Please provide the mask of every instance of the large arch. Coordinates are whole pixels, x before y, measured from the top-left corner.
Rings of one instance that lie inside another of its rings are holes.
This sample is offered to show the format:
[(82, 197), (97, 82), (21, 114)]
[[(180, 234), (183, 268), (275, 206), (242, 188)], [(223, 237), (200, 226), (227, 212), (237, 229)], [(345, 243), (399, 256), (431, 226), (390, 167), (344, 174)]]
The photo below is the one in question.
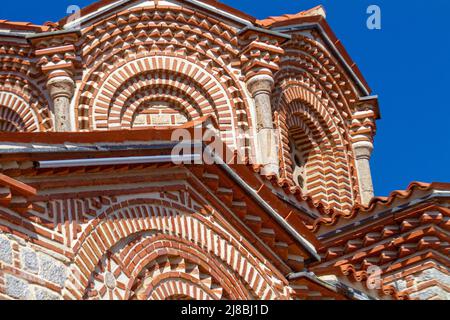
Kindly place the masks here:
[[(108, 116), (112, 116), (110, 123), (112, 127), (129, 126), (128, 120), (133, 118), (128, 114), (126, 121), (116, 120), (119, 113), (107, 112), (99, 115), (92, 111), (99, 98), (105, 91), (105, 87), (99, 85), (111, 79), (113, 74), (117, 76), (116, 70), (139, 60), (142, 64), (133, 64), (139, 69), (131, 69), (133, 76), (139, 72), (147, 80), (156, 80), (153, 86), (164, 84), (162, 91), (165, 100), (174, 99), (174, 86), (186, 87), (180, 80), (192, 79), (191, 83), (194, 88), (203, 90), (203, 97), (200, 111), (206, 114), (215, 114), (224, 139), (231, 147), (235, 145), (237, 129), (248, 130), (251, 123), (250, 110), (244, 83), (239, 76), (239, 46), (237, 38), (237, 29), (211, 17), (184, 7), (159, 5), (155, 7), (143, 7), (128, 9), (106, 18), (88, 27), (83, 30), (83, 46), (82, 59), (87, 68), (76, 97), (77, 126), (81, 130), (98, 129), (109, 129)], [(202, 98), (185, 88), (180, 92), (197, 101)], [(154, 61), (159, 65), (159, 70), (150, 70), (143, 61)], [(120, 86), (129, 80), (134, 83), (131, 74), (115, 84), (114, 88)], [(157, 76), (165, 73), (165, 82)]]
[(0, 132), (21, 132), (26, 131), (26, 125), (20, 115), (12, 109), (4, 106), (0, 106)]
[(356, 111), (356, 104), (358, 93), (346, 74), (335, 60), (319, 42), (300, 35), (293, 35), (292, 40), (283, 46), (286, 53), (282, 58), (280, 71), (275, 75), (276, 87), (273, 98), (274, 109), (278, 115), (276, 123), (280, 129), (281, 141), (281, 172), (282, 176), (292, 181), (292, 162), (290, 155), (289, 138), (296, 135), (299, 145), (308, 160), (307, 169), (309, 173), (309, 185), (308, 192), (316, 201), (321, 202), (328, 207), (333, 206), (334, 211), (349, 212), (359, 197), (359, 191), (352, 147), (352, 141), (350, 130), (353, 115)]
[[(140, 107), (133, 102), (137, 93), (158, 91), (165, 94), (165, 101), (169, 98), (176, 99), (179, 91), (194, 103), (184, 111), (194, 119), (206, 115), (213, 115), (220, 125), (224, 120), (232, 120), (233, 111), (227, 101), (226, 92), (218, 80), (198, 66), (180, 57), (160, 56), (137, 58), (118, 68), (106, 79), (98, 90), (98, 94), (91, 109), (90, 113), (93, 120), (94, 129), (107, 129), (121, 128), (121, 123), (127, 120), (120, 116), (125, 114), (129, 116), (132, 112)], [(108, 88), (114, 88), (113, 92)], [(177, 95), (168, 95), (173, 93)]]
[(228, 270), (227, 266), (217, 258), (205, 254), (201, 248), (183, 239), (154, 232), (144, 232), (125, 239), (105, 254), (96, 268), (84, 296), (87, 299), (134, 299), (141, 300), (166, 299), (172, 296), (186, 296), (196, 300), (243, 299), (252, 299), (252, 294), (245, 287), (240, 279)]
[(291, 165), (289, 139), (294, 138), (307, 161), (306, 165), (307, 175), (307, 191), (315, 201), (322, 202), (327, 205), (331, 205), (338, 210), (351, 210), (353, 203), (353, 185), (352, 170), (348, 150), (348, 142), (343, 134), (344, 130), (340, 125), (336, 124), (321, 100), (316, 97), (313, 93), (299, 83), (294, 84), (290, 82), (284, 89), (277, 111), (282, 144), (281, 143), (282, 160), (281, 169), (284, 177), (292, 180), (292, 174), (293, 170)]
[[(266, 269), (238, 240), (234, 239), (220, 227), (210, 222), (208, 218), (189, 209), (183, 209), (161, 199), (138, 199), (117, 204), (98, 215), (96, 219), (90, 222), (74, 247), (74, 255), (70, 275), (65, 287), (66, 297), (77, 298), (88, 297), (90, 289), (95, 288), (95, 281), (106, 260), (114, 256), (114, 261), (124, 275), (120, 287), (124, 291), (120, 296), (126, 298), (132, 297), (132, 290), (140, 287), (135, 285), (140, 281), (145, 282), (145, 272), (154, 262), (162, 257), (173, 256), (184, 257), (185, 261), (194, 261), (203, 270), (207, 270), (209, 275), (225, 292), (224, 297), (240, 297), (262, 299), (288, 299), (288, 293), (278, 291), (276, 283), (280, 281), (268, 273)], [(224, 270), (232, 277), (228, 280), (219, 270)], [(221, 289), (211, 287), (212, 292), (216, 292)], [(235, 287), (240, 289), (232, 289), (234, 281)], [(157, 287), (153, 283), (152, 288)]]
[(128, 99), (122, 109), (120, 119), (121, 127), (127, 129), (133, 128), (135, 121), (135, 117), (140, 114), (139, 110), (144, 109), (150, 105), (162, 104), (166, 104), (172, 107), (172, 110), (176, 110), (178, 114), (183, 116), (188, 122), (199, 118), (203, 114), (196, 101), (176, 87), (168, 85), (162, 85), (158, 86), (154, 85), (152, 86), (145, 86), (136, 92), (134, 96)]
[[(306, 36), (298, 34), (293, 34), (291, 40), (284, 44), (283, 47), (285, 54), (281, 59), (280, 71), (276, 74), (276, 82), (279, 83), (292, 79), (303, 83), (330, 107), (329, 112), (335, 116), (337, 121), (345, 125), (348, 125), (347, 121), (351, 121), (353, 114), (356, 110), (359, 94), (357, 89), (349, 78), (347, 73), (336, 59), (320, 41), (311, 39)], [(276, 106), (284, 89), (277, 85), (275, 94), (274, 94)]]
[(48, 106), (48, 101), (44, 98), (42, 93), (27, 79), (22, 75), (14, 73), (0, 73), (0, 120), (5, 131), (9, 130), (23, 132), (33, 132), (50, 131), (52, 128), (52, 121)]
[(44, 75), (40, 74), (36, 68), (36, 62), (34, 59), (34, 48), (27, 43), (15, 42), (11, 41), (2, 44), (0, 48), (0, 105), (2, 109), (2, 126), (5, 131), (9, 130), (27, 132), (34, 132), (51, 131), (53, 126), (49, 100), (45, 93), (45, 89), (42, 84)]

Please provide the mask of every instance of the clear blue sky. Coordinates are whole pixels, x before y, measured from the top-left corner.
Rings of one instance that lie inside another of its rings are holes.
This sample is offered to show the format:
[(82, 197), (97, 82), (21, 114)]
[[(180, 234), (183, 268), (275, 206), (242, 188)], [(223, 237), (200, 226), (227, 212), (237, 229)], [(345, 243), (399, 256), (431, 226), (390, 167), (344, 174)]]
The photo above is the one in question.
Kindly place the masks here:
[[(382, 118), (378, 123), (378, 131), (372, 165), (376, 195), (386, 195), (392, 190), (403, 189), (412, 181), (434, 182), (450, 182), (450, 48), (450, 30), (447, 22), (450, 11), (450, 0), (371, 0), (223, 0), (223, 2), (259, 18), (287, 13), (294, 13), (321, 4), (325, 6), (330, 24), (362, 71), (372, 88), (374, 93), (379, 95)], [(0, 8), (0, 19), (4, 19), (42, 23), (49, 20), (55, 21), (64, 16), (68, 5), (75, 4), (81, 7), (90, 4), (92, 0), (23, 0), (19, 1), (2, 1)], [(371, 31), (366, 28), (366, 8), (372, 4), (380, 6), (382, 13), (382, 31)]]

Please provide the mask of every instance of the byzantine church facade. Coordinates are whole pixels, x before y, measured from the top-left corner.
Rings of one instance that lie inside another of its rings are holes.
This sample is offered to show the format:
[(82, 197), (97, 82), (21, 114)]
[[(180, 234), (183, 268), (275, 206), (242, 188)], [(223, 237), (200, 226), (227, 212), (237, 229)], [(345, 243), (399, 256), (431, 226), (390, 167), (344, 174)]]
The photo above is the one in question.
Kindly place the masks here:
[[(291, 300), (450, 299), (449, 246), (450, 184), (413, 182), (406, 191), (396, 191), (384, 199), (374, 195), (370, 162), (380, 113), (378, 101), (354, 61), (328, 25), (323, 7), (260, 20), (214, 0), (101, 0), (60, 21), (39, 25), (0, 20), (0, 299), (213, 300)], [(174, 136), (179, 129), (192, 135), (184, 159), (205, 154), (218, 158), (194, 132), (214, 131), (227, 156), (207, 164), (194, 161), (174, 162), (173, 151), (179, 142)]]

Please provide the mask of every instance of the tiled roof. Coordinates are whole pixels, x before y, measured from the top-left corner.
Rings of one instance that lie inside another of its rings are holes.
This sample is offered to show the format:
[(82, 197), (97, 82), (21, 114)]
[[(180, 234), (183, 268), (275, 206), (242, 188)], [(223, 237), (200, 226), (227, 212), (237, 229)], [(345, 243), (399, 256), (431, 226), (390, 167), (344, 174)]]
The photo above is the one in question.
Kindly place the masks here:
[(313, 232), (317, 232), (321, 226), (332, 226), (337, 224), (342, 219), (346, 219), (350, 220), (353, 219), (360, 214), (371, 213), (380, 208), (388, 208), (397, 200), (405, 200), (412, 199), (417, 192), (421, 191), (444, 190), (450, 190), (450, 183), (440, 183), (434, 182), (434, 183), (412, 182), (406, 190), (392, 192), (388, 197), (376, 197), (372, 199), (368, 206), (357, 205), (350, 214), (346, 214), (338, 212), (334, 212), (329, 215), (316, 220), (313, 225), (309, 225), (309, 227)]
[[(352, 264), (343, 265), (335, 267), (319, 269), (314, 272), (319, 275), (336, 274), (340, 274), (344, 276), (349, 277), (353, 282), (357, 282), (362, 283), (367, 282), (369, 275), (366, 271), (362, 270), (363, 271), (358, 271)], [(382, 297), (383, 295), (390, 296), (397, 300), (409, 300), (410, 298), (407, 293), (398, 291), (393, 285), (381, 285), (383, 286), (379, 289), (379, 293)]]
[(382, 264), (392, 263), (389, 266), (390, 271), (403, 266), (392, 264), (396, 256), (401, 258), (431, 248), (436, 252), (440, 251), (447, 258), (449, 250), (448, 237), (443, 230), (450, 230), (450, 224), (449, 219), (450, 211), (444, 207), (433, 204), (427, 204), (415, 209), (402, 212), (395, 216), (389, 216), (383, 219), (379, 219), (377, 223), (353, 229), (350, 233), (340, 235), (336, 238), (329, 239), (324, 243), (325, 247), (320, 250), (325, 261), (334, 261), (335, 265), (341, 265), (349, 263), (356, 263), (361, 264), (361, 268), (365, 268), (375, 262)]
[(15, 192), (22, 195), (28, 196), (32, 195), (36, 195), (36, 189), (33, 188), (21, 182), (11, 178), (5, 175), (0, 173), (0, 186), (9, 188)]
[(320, 5), (311, 9), (299, 12), (300, 13), (292, 14), (287, 14), (279, 16), (272, 16), (262, 20), (257, 20), (256, 22), (262, 26), (265, 27), (271, 27), (273, 24), (281, 22), (288, 22), (296, 19), (305, 17), (310, 16), (317, 16), (319, 15), (325, 17), (325, 11), (322, 5)]
[[(254, 23), (256, 20), (255, 18), (241, 11), (227, 5), (219, 1), (215, 0), (198, 0), (200, 2), (218, 9), (223, 10), (223, 11), (249, 21)], [(81, 17), (82, 17), (94, 12), (114, 3), (118, 0), (101, 0), (93, 3), (85, 7), (81, 11)], [(63, 24), (67, 21), (68, 17), (64, 17), (59, 23)]]
[(22, 31), (23, 31), (46, 32), (50, 30), (50, 27), (45, 25), (37, 25), (30, 22), (15, 22), (7, 20), (0, 20), (0, 29), (8, 29)]
[(294, 14), (288, 14), (255, 21), (256, 23), (265, 28), (272, 29), (274, 28), (290, 26), (300, 24), (318, 24), (342, 56), (343, 58), (352, 70), (368, 92), (372, 92), (368, 84), (357, 65), (350, 56), (340, 40), (336, 36), (326, 20), (326, 14), (324, 9), (322, 6), (318, 6), (311, 9)]
[[(347, 277), (352, 281), (362, 282), (368, 279), (371, 266), (378, 266), (383, 278), (383, 283), (387, 285), (394, 282), (401, 276), (402, 279), (419, 267), (424, 267), (424, 261), (438, 261), (441, 266), (449, 267), (449, 254), (448, 231), (450, 227), (449, 218), (450, 212), (445, 206), (441, 206), (435, 203), (428, 203), (412, 209), (399, 212), (395, 215), (390, 215), (378, 219), (376, 223), (360, 226), (352, 229), (350, 233), (341, 234), (324, 242), (325, 247), (320, 249), (322, 260), (313, 270), (318, 274), (339, 273)], [(416, 290), (412, 289), (411, 294)]]

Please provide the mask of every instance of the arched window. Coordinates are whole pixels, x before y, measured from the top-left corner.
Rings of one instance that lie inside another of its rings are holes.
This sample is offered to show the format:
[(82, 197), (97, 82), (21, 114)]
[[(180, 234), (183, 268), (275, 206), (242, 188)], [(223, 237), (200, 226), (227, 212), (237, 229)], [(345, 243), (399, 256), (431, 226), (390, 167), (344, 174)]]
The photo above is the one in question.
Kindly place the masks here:
[(294, 139), (290, 138), (290, 145), (292, 165), (293, 179), (294, 183), (295, 183), (306, 192), (306, 161), (303, 154), (300, 149), (298, 145)]

